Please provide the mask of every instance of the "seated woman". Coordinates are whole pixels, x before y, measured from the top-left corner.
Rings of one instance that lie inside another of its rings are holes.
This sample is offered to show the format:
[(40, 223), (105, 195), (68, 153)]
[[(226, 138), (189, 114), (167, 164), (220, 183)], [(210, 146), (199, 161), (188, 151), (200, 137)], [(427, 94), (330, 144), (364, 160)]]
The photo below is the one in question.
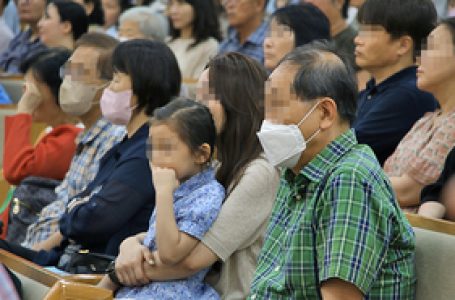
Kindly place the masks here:
[(216, 55), (221, 37), (217, 12), (213, 1), (199, 0), (169, 0), (167, 9), (170, 22), (170, 32), (171, 38), (168, 44), (176, 56), (182, 75), (183, 83), (188, 89), (189, 95), (193, 96), (196, 82), (210, 59)]
[(330, 40), (330, 23), (326, 16), (317, 8), (310, 4), (302, 4), (300, 5), (293, 5), (285, 6), (275, 11), (271, 17), (271, 21), (268, 33), (263, 43), (264, 55), (264, 64), (267, 69), (271, 71), (275, 68), (283, 57), (295, 48), (303, 45), (315, 40), (323, 39)]
[(118, 23), (120, 15), (125, 11), (130, 8), (134, 6), (131, 0), (101, 0), (101, 3), (103, 12), (104, 22), (103, 29), (106, 34), (115, 38), (118, 38)]
[(39, 34), (41, 42), (48, 47), (63, 47), (73, 51), (77, 39), (88, 31), (88, 18), (83, 7), (76, 2), (65, 0), (51, 0), (46, 8), (43, 16), (38, 23)]
[(46, 266), (58, 266), (65, 270), (72, 251), (79, 249), (116, 256), (120, 244), (125, 238), (146, 230), (150, 216), (155, 205), (155, 192), (152, 184), (152, 175), (146, 155), (146, 145), (149, 129), (147, 114), (151, 114), (155, 108), (165, 105), (179, 92), (181, 78), (177, 62), (171, 50), (164, 43), (142, 40), (136, 40), (119, 44), (114, 51), (113, 58), (114, 75), (109, 87), (105, 89), (100, 101), (101, 110), (104, 117), (113, 123), (127, 126), (127, 138), (109, 150), (100, 162), (99, 170), (93, 181), (80, 193), (69, 200), (67, 209), (58, 223), (62, 241), (59, 246), (49, 251), (34, 251), (0, 240), (0, 247), (41, 265)]
[(127, 10), (119, 17), (119, 30), (118, 34), (120, 42), (133, 39), (149, 39), (164, 42), (164, 41), (168, 34), (168, 23), (166, 18), (161, 14), (154, 12), (153, 8), (140, 6), (142, 7), (134, 7)]
[[(150, 127), (151, 147), (150, 163), (152, 168), (154, 186), (156, 191), (156, 208), (150, 220), (149, 229), (143, 244), (152, 251), (157, 251), (154, 260), (170, 265), (178, 263), (187, 256), (215, 221), (224, 199), (224, 187), (214, 179), (214, 170), (210, 162), (214, 147), (216, 135), (215, 126), (210, 112), (205, 106), (191, 100), (178, 99), (155, 111)], [(207, 268), (184, 280), (160, 282), (152, 282), (141, 287), (130, 288), (126, 287), (121, 289), (115, 297), (119, 298), (178, 299), (215, 299), (219, 298), (216, 292), (203, 281), (209, 269)], [(117, 286), (106, 275), (100, 285), (116, 290)], [(110, 276), (118, 283), (118, 278)]]
[(427, 49), (422, 50), (420, 67), (417, 72), (417, 84), (419, 89), (433, 93), (440, 105), (440, 110), (426, 114), (419, 120), (415, 124), (399, 144), (394, 152), (385, 162), (384, 169), (389, 177), (401, 207), (405, 208), (414, 207), (419, 204), (420, 194), (424, 186), (435, 182), (441, 173), (444, 162), (449, 152), (455, 145), (455, 21), (455, 17), (444, 21), (432, 31), (428, 38)]
[(455, 222), (455, 152), (455, 148), (452, 148), (445, 162), (444, 168), (440, 176), (436, 182), (423, 188), (421, 195), (421, 206), (419, 207), (418, 214), (432, 218), (446, 219)]
[(180, 262), (171, 266), (155, 261), (154, 266), (146, 262), (154, 257), (143, 244), (145, 233), (131, 237), (122, 242), (115, 266), (116, 274), (121, 283), (128, 286), (142, 285), (151, 282), (187, 278), (219, 261), (223, 262), (220, 268), (213, 268), (207, 280), (220, 295), (222, 299), (245, 299), (248, 294), (250, 285), (256, 266), (256, 260), (263, 243), (264, 234), (274, 201), (279, 180), (277, 170), (264, 158), (260, 144), (256, 134), (260, 128), (264, 117), (264, 83), (267, 77), (266, 71), (259, 63), (252, 59), (237, 53), (229, 53), (214, 58), (200, 77), (198, 91), (198, 99), (209, 107), (215, 122), (218, 135), (216, 145), (217, 159), (222, 163), (216, 173), (217, 180), (226, 188), (227, 196), (219, 214), (213, 225), (197, 244), (188, 256)]
[[(70, 58), (70, 51), (62, 49), (52, 49), (42, 51), (28, 59), (22, 66), (22, 70), (25, 74), (25, 91), (18, 104), (17, 115), (5, 116), (5, 132), (3, 166), (3, 176), (11, 185), (17, 185), (25, 178), (29, 176), (36, 176), (60, 180), (63, 179), (68, 169), (76, 147), (74, 141), (81, 129), (75, 126), (72, 118), (63, 112), (59, 104), (59, 90), (62, 80), (59, 76), (59, 69)], [(46, 133), (33, 145), (30, 140), (32, 122), (42, 122), (53, 128)]]

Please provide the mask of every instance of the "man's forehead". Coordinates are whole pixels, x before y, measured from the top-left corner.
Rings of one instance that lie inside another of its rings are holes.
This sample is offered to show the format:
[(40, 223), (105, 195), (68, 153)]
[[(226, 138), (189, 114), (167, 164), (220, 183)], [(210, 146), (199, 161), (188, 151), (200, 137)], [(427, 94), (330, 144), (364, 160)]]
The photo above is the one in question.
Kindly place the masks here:
[(76, 48), (70, 58), (70, 61), (74, 62), (91, 63), (99, 58), (100, 54), (99, 50), (93, 47), (79, 46), (81, 47)]
[(300, 67), (295, 64), (289, 63), (288, 62), (284, 62), (279, 65), (271, 74), (266, 82), (273, 83), (273, 85), (280, 84), (288, 84), (290, 85), (294, 80), (296, 74), (299, 68)]

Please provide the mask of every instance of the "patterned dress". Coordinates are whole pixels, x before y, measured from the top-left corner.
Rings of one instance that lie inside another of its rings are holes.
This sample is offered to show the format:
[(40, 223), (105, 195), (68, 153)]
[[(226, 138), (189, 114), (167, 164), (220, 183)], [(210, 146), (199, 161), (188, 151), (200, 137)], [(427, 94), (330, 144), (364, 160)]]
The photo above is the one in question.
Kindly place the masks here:
[[(174, 212), (177, 225), (180, 231), (200, 240), (215, 220), (220, 210), (225, 194), (224, 188), (214, 179), (214, 170), (210, 168), (186, 180), (174, 193)], [(152, 282), (144, 286), (131, 288), (125, 287), (119, 290), (116, 296), (116, 299), (126, 298), (131, 299), (145, 299), (174, 300), (183, 299), (188, 300), (193, 299), (197, 300), (208, 299), (221, 299), (215, 290), (203, 281), (209, 269), (207, 268), (186, 279), (173, 281), (159, 282)], [(155, 241), (156, 231), (155, 225), (156, 221), (156, 209), (151, 216), (149, 228), (144, 243), (151, 251), (157, 250)]]

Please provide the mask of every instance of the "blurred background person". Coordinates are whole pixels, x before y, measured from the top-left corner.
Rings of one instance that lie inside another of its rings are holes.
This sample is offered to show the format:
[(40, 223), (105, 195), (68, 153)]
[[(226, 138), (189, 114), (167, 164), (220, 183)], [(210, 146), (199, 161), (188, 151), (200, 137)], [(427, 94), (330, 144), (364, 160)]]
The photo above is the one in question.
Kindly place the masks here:
[(20, 21), (26, 27), (23, 31), (16, 35), (10, 43), (8, 47), (0, 56), (0, 72), (2, 71), (8, 73), (20, 73), (20, 65), (24, 62), (26, 58), (44, 49), (45, 45), (41, 43), (38, 33), (38, 23), (44, 13), (46, 2), (45, 0), (18, 0), (18, 6)]
[(149, 39), (164, 42), (168, 34), (169, 28), (167, 19), (161, 14), (155, 12), (152, 8), (144, 6), (139, 7), (134, 7), (127, 10), (119, 17), (119, 27), (118, 36), (120, 41), (124, 41), (134, 39)]
[(200, 75), (211, 58), (217, 54), (219, 43), (221, 36), (217, 12), (213, 0), (169, 0), (167, 10), (170, 23), (170, 38), (168, 45), (174, 53), (177, 59), (182, 75), (182, 82), (187, 89), (188, 95), (195, 96), (195, 86)]
[(302, 4), (300, 5), (291, 5), (278, 9), (271, 17), (268, 33), (263, 43), (264, 51), (264, 64), (267, 69), (271, 71), (276, 67), (283, 57), (295, 48), (303, 45), (315, 40), (323, 39), (330, 40), (330, 23), (326, 16), (316, 7), (310, 4)]
[(104, 22), (103, 29), (105, 33), (115, 38), (119, 37), (118, 36), (118, 20), (121, 14), (126, 10), (134, 6), (130, 0), (101, 0), (102, 7), (104, 15)]
[(76, 40), (88, 31), (88, 17), (83, 7), (78, 3), (68, 0), (51, 0), (47, 6), (44, 14), (38, 25), (41, 42), (48, 47), (63, 47), (73, 51)]
[(92, 31), (94, 29), (101, 28), (104, 24), (104, 15), (100, 0), (72, 0), (83, 6), (88, 17), (89, 27), (89, 31)]
[(5, 22), (3, 16), (2, 17), (4, 10), (5, 9), (10, 0), (0, 0), (0, 54), (6, 50), (11, 40), (13, 39), (14, 35), (12, 31)]

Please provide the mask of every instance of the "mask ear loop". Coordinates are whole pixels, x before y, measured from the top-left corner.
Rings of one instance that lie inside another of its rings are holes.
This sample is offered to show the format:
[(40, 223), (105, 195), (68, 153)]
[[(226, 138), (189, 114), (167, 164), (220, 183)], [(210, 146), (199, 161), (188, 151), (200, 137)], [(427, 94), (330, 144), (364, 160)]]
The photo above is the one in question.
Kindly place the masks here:
[[(317, 107), (320, 103), (322, 101), (318, 101), (307, 113), (297, 125), (297, 127), (300, 127), (302, 123), (306, 120)], [(321, 130), (320, 128), (314, 132), (306, 141), (308, 143), (318, 134), (319, 134)]]
[(297, 127), (300, 127), (302, 123), (306, 120), (317, 107), (319, 105), (320, 101), (318, 101), (306, 114), (297, 125)]

